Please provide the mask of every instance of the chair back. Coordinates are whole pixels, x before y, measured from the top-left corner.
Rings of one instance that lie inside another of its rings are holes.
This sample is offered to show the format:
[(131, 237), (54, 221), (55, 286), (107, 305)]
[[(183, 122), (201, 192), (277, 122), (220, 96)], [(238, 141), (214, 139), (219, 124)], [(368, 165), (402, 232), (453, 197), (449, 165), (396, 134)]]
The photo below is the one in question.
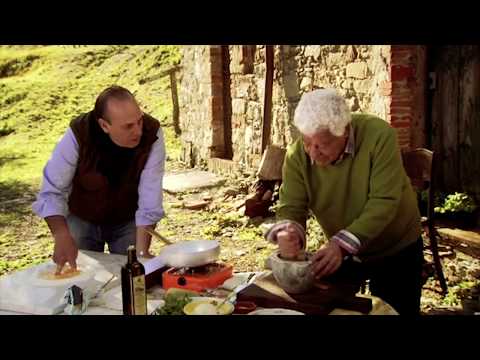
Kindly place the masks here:
[(432, 175), (434, 172), (434, 152), (424, 148), (418, 148), (416, 149), (402, 152), (402, 158), (404, 167), (408, 176), (415, 191), (420, 192), (427, 190), (428, 192), (428, 197), (426, 213), (428, 219), (432, 219), (434, 214), (434, 183)]

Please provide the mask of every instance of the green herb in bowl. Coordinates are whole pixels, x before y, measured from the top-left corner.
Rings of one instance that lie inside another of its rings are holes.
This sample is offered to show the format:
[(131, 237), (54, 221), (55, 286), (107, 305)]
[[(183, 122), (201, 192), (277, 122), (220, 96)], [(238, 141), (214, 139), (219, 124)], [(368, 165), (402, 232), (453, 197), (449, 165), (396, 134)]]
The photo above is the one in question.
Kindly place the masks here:
[(190, 303), (192, 299), (189, 295), (182, 295), (178, 296), (169, 296), (165, 297), (165, 304), (161, 307), (156, 309), (153, 313), (153, 315), (185, 315), (183, 309), (186, 304)]

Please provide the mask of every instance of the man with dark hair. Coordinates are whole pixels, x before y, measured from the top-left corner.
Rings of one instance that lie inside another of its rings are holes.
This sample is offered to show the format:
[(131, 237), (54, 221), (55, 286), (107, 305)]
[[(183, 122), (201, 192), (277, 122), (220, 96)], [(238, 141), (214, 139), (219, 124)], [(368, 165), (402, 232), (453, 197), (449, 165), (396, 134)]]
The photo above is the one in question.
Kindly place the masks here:
[(156, 223), (164, 216), (162, 190), (165, 156), (165, 148), (162, 130), (158, 121), (152, 117), (142, 112), (132, 93), (121, 86), (111, 86), (103, 91), (98, 97), (93, 110), (74, 119), (56, 147), (44, 169), (42, 188), (33, 206), (34, 213), (45, 219), (55, 240), (53, 259), (59, 273), (67, 262), (75, 270), (78, 248), (103, 252), (106, 243), (111, 253), (125, 254), (129, 245), (136, 244), (137, 250), (141, 256), (150, 257), (149, 248), (151, 239), (144, 227), (155, 228)]

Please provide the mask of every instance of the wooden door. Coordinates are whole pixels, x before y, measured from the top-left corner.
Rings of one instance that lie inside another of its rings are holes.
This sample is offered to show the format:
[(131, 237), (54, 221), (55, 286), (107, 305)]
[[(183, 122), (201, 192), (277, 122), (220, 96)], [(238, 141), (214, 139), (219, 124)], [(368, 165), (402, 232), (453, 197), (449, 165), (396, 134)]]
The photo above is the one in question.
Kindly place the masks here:
[(432, 148), (437, 154), (438, 163), (436, 175), (437, 183), (441, 190), (446, 192), (461, 191), (466, 191), (480, 196), (480, 46), (476, 45), (466, 46), (444, 46), (432, 48), (429, 55), (430, 59), (430, 73), (432, 81), (430, 88), (431, 104), (431, 140)]

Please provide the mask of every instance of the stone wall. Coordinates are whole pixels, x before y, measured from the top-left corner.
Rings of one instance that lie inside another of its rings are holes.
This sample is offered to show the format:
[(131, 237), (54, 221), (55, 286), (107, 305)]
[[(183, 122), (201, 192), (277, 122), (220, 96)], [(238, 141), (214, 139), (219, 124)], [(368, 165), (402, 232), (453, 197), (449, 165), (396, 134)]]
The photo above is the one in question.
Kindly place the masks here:
[[(347, 100), (352, 112), (365, 112), (377, 115), (389, 122), (399, 130), (399, 141), (404, 148), (422, 142), (419, 136), (412, 140), (411, 125), (420, 126), (423, 114), (418, 108), (419, 95), (424, 90), (422, 81), (415, 80), (423, 70), (424, 53), (417, 46), (407, 47), (384, 45), (275, 45), (274, 50), (274, 72), (272, 106), (271, 143), (285, 147), (298, 136), (293, 124), (294, 111), (302, 94), (320, 87), (335, 87)], [(192, 146), (198, 153), (198, 157), (206, 160), (211, 156), (223, 157), (225, 137), (230, 135), (234, 161), (247, 167), (257, 167), (261, 157), (262, 126), (265, 83), (265, 46), (249, 46), (235, 45), (229, 47), (229, 84), (225, 85), (222, 79), (222, 61), (218, 61), (218, 47), (198, 46), (185, 46), (183, 52), (183, 72), (179, 94), (180, 119), (186, 155)], [(231, 88), (228, 101), (231, 106), (231, 113), (223, 108), (218, 96), (225, 98), (225, 86)], [(221, 125), (231, 121), (231, 135), (225, 132)]]
[[(298, 135), (293, 125), (294, 111), (302, 94), (319, 87), (334, 87), (345, 97), (353, 112), (367, 112), (375, 114), (387, 120), (389, 100), (389, 96), (381, 94), (378, 90), (382, 84), (389, 80), (390, 60), (390, 46), (311, 45), (307, 46), (275, 46), (275, 50), (271, 140), (273, 144), (284, 146), (288, 144)], [(241, 65), (242, 59), (241, 46), (230, 46), (231, 59), (232, 129), (234, 160), (255, 166), (261, 155), (261, 138), (265, 81), (265, 46), (256, 46), (252, 73), (243, 74)]]
[(251, 49), (253, 55), (249, 57), (245, 58), (242, 46), (230, 46), (231, 64), (230, 62), (231, 84), (232, 114), (232, 136), (233, 160), (244, 166), (256, 164), (260, 160), (261, 154), (262, 130), (263, 109), (265, 82), (265, 46), (256, 46)]
[(183, 149), (182, 159), (193, 166), (213, 156), (221, 156), (223, 149), (223, 118), (221, 68), (221, 48), (217, 46), (195, 46), (182, 46), (182, 70), (178, 74), (179, 120), (182, 132), (181, 138)]

